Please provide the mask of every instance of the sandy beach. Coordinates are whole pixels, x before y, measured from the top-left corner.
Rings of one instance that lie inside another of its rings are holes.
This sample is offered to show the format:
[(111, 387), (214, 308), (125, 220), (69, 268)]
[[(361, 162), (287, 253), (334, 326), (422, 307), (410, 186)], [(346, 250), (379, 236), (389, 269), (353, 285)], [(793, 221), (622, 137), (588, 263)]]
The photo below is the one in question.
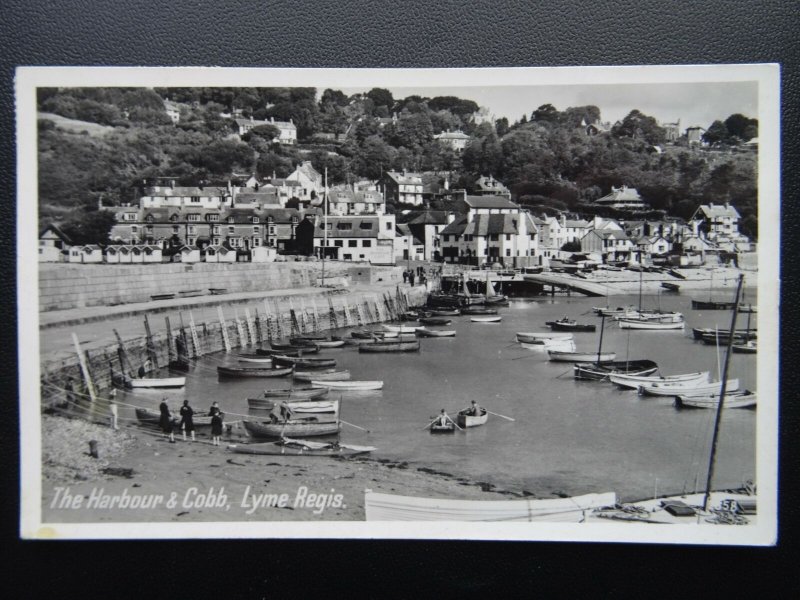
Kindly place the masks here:
[[(130, 426), (117, 431), (77, 419), (43, 415), (42, 516), (47, 523), (276, 521), (364, 520), (364, 493), (365, 489), (412, 496), (491, 500), (505, 500), (523, 497), (557, 497), (559, 491), (498, 490), (490, 484), (460, 478), (420, 465), (363, 456), (351, 458), (262, 456), (240, 455), (226, 450), (226, 442), (217, 448), (199, 436), (196, 442), (184, 442), (178, 434), (174, 445), (156, 431)], [(89, 457), (89, 439), (98, 441), (99, 459)], [(263, 506), (278, 501), (283, 494), (285, 506)], [(137, 502), (148, 507), (133, 507)]]

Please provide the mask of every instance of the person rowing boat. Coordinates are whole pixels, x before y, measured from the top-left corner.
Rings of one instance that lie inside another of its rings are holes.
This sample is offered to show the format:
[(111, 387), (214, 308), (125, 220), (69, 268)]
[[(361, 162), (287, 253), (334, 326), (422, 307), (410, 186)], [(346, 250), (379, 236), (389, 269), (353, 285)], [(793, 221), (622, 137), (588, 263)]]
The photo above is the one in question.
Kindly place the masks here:
[(477, 404), (475, 400), (471, 400), (471, 405), (460, 411), (459, 410), (459, 414), (463, 414), (469, 416), (473, 416), (477, 417), (482, 415), (482, 408)]

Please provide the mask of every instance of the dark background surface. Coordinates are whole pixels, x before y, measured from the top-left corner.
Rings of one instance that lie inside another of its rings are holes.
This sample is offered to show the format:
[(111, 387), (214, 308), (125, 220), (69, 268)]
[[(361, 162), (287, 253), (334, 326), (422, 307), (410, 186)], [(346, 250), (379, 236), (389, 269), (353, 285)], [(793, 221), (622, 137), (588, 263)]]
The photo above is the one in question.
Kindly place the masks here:
[(276, 598), (291, 588), (302, 597), (355, 595), (377, 597), (443, 594), (497, 597), (503, 588), (521, 595), (574, 596), (579, 590), (595, 596), (680, 595), (697, 592), (793, 596), (799, 589), (794, 560), (798, 455), (794, 441), (799, 428), (792, 343), (782, 348), (781, 463), (780, 541), (776, 548), (757, 549), (563, 543), (377, 542), (347, 541), (21, 542), (17, 539), (19, 503), (15, 309), (14, 67), (21, 65), (368, 67), (456, 67), (732, 63), (776, 62), (782, 64), (782, 339), (792, 341), (796, 333), (797, 272), (792, 268), (797, 237), (794, 211), (798, 188), (798, 4), (788, 1), (712, 0), (692, 5), (650, 0), (553, 2), (424, 0), (380, 4), (355, 0), (257, 3), (240, 0), (194, 0), (105, 2), (68, 0), (33, 1), (3, 0), (0, 15), (0, 169), (0, 258), (3, 271), (0, 287), (4, 310), (1, 346), (6, 349), (0, 373), (6, 418), (0, 420), (3, 451), (2, 540), (14, 553), (4, 564), (25, 596), (158, 597)]

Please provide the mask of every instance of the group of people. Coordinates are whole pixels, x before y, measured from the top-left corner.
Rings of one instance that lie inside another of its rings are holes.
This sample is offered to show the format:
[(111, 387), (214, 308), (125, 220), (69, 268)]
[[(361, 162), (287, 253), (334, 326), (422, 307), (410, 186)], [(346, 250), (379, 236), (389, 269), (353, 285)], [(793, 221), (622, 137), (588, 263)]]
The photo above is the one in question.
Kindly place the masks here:
[[(463, 414), (467, 416), (481, 416), (483, 410), (474, 399), (469, 406), (459, 412), (459, 414)], [(438, 426), (447, 427), (451, 423), (455, 426), (455, 421), (448, 415), (445, 409), (441, 409), (440, 415), (435, 419), (434, 424)]]
[(418, 280), (420, 285), (426, 285), (427, 281), (427, 277), (426, 272), (424, 267), (420, 266), (415, 269), (408, 269), (403, 271), (403, 277), (404, 283), (409, 283), (409, 285), (414, 286), (415, 280)]
[[(195, 433), (194, 417), (195, 413), (190, 405), (188, 400), (184, 400), (179, 412), (181, 418), (179, 424), (183, 437), (183, 441), (187, 441), (187, 433), (191, 435), (192, 442), (196, 440)], [(222, 433), (224, 415), (219, 407), (218, 402), (214, 401), (207, 414), (211, 417), (211, 425), (212, 445), (219, 446)], [(173, 421), (173, 417), (167, 403), (167, 399), (163, 397), (160, 407), (160, 417), (159, 424), (163, 433), (168, 437), (170, 443), (175, 443)]]

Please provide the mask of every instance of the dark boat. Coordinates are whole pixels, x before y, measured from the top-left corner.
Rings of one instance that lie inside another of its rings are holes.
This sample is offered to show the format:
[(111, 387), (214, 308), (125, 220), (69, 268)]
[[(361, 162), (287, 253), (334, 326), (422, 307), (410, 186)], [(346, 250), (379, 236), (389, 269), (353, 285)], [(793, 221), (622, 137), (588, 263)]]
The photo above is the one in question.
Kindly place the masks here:
[(328, 358), (314, 358), (294, 357), (283, 355), (273, 355), (273, 363), (277, 365), (286, 365), (301, 368), (321, 368), (336, 367), (336, 360)]
[[(708, 333), (702, 335), (702, 340), (705, 345), (716, 345), (718, 344), (723, 345), (727, 344), (730, 336), (728, 331)], [(753, 339), (754, 339), (754, 336), (741, 333), (734, 333), (733, 338), (733, 344), (741, 344)]]
[[(705, 335), (714, 336), (718, 330), (710, 328), (693, 328), (692, 331), (694, 340), (702, 340)], [(740, 337), (747, 337), (752, 340), (757, 339), (757, 330), (737, 329), (735, 332), (735, 336)], [(719, 331), (720, 339), (727, 339), (728, 335), (728, 330), (724, 331)]]
[(677, 284), (669, 282), (661, 282), (661, 287), (669, 291), (674, 292), (679, 292), (681, 287)]
[(493, 315), (498, 314), (497, 309), (491, 308), (487, 308), (479, 306), (469, 306), (462, 309), (461, 312), (462, 315)]
[(596, 326), (592, 324), (579, 324), (574, 320), (565, 318), (559, 320), (546, 322), (545, 324), (550, 327), (553, 331), (592, 332), (596, 331)]
[(452, 320), (448, 318), (444, 317), (436, 317), (432, 316), (430, 317), (423, 317), (419, 318), (419, 322), (428, 325), (446, 325), (452, 322)]
[(431, 316), (437, 316), (441, 317), (452, 316), (459, 316), (462, 312), (458, 309), (435, 309), (430, 311)]
[(285, 436), (313, 437), (337, 434), (339, 432), (340, 426), (338, 421), (317, 423), (291, 421), (274, 423), (243, 420), (242, 422), (247, 433), (251, 436), (257, 438), (281, 438)]
[(218, 377), (242, 378), (243, 377), (279, 377), (287, 375), (291, 373), (293, 369), (292, 367), (283, 368), (261, 367), (235, 367), (217, 366)]
[(377, 338), (384, 338), (389, 332), (385, 330), (363, 330), (361, 331), (355, 331), (351, 332), (351, 337), (354, 339), (363, 339), (367, 340)]
[(658, 365), (654, 361), (643, 359), (642, 360), (620, 361), (613, 361), (598, 363), (594, 362), (588, 363), (576, 363), (573, 368), (574, 378), (580, 380), (588, 380), (597, 381), (606, 380), (610, 374), (621, 374), (628, 375), (647, 376), (653, 374), (658, 369)]
[(435, 434), (450, 433), (454, 433), (456, 428), (454, 423), (448, 422), (446, 425), (436, 424), (431, 425), (430, 429), (430, 433)]
[(398, 352), (414, 352), (420, 350), (420, 342), (415, 340), (416, 341), (407, 341), (391, 343), (379, 343), (363, 344), (359, 345), (359, 352), (364, 353)]
[(668, 269), (667, 272), (668, 273), (674, 277), (684, 280), (687, 278), (684, 275), (677, 271), (673, 269)]
[(732, 309), (735, 303), (728, 301), (704, 301), (692, 300), (691, 305), (692, 309), (699, 310), (728, 310)]
[(307, 354), (319, 352), (319, 347), (315, 344), (311, 342), (300, 344), (287, 344), (271, 343), (270, 345), (272, 350), (287, 351), (299, 351)]

